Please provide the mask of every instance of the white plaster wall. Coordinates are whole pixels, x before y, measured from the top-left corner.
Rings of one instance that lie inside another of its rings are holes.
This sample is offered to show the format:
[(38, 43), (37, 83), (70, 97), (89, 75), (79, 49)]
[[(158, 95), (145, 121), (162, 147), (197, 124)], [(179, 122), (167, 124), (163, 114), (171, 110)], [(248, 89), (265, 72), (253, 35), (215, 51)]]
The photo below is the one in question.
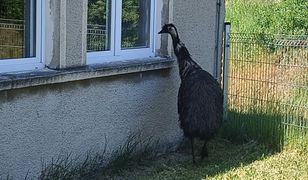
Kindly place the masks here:
[(17, 180), (26, 175), (28, 170), (30, 178), (40, 171), (42, 158), (46, 162), (50, 162), (52, 158), (56, 159), (61, 154), (73, 153), (72, 156), (83, 155), (90, 150), (97, 152), (101, 151), (106, 142), (109, 153), (124, 143), (128, 136), (141, 130), (144, 137), (153, 136), (164, 144), (175, 143), (183, 136), (178, 124), (176, 101), (177, 88), (176, 73), (171, 70), (161, 70), (156, 72), (130, 74), (107, 78), (55, 85), (1, 92), (0, 115), (0, 174), (11, 173)]
[(214, 64), (215, 56), (214, 58), (215, 46), (215, 40), (216, 32), (215, 28), (216, 20), (216, 6), (217, 0), (174, 0), (173, 9), (173, 22), (177, 27), (181, 40), (186, 46), (190, 52), (193, 59), (197, 62), (205, 69), (211, 73), (215, 72), (214, 71)]
[(43, 15), (44, 25), (45, 27), (43, 28), (44, 32), (43, 40), (45, 49), (44, 50), (44, 55), (43, 59), (47, 67), (54, 69), (68, 68), (73, 67), (77, 67), (86, 64), (86, 54), (87, 20), (87, 0), (46, 0), (42, 2), (44, 7)]

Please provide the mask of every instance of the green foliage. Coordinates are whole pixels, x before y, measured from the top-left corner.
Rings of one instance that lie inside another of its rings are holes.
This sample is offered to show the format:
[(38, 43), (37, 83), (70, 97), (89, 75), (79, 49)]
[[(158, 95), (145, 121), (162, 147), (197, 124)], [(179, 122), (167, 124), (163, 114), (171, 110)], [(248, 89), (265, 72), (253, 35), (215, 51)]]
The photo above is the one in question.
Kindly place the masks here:
[(13, 19), (20, 20), (24, 19), (24, 0), (0, 0), (0, 18), (7, 19)]
[(226, 16), (226, 20), (232, 23), (232, 31), (235, 32), (256, 33), (279, 34), (308, 34), (308, 10), (308, 0), (270, 0), (266, 1), (262, 0), (254, 0), (256, 1), (248, 0), (233, 0), (235, 1), (228, 0), (226, 5), (227, 11)]
[(89, 0), (88, 3), (88, 24), (92, 24), (105, 25), (108, 17), (106, 16), (108, 16), (106, 4), (104, 0)]
[(139, 17), (138, 10), (139, 12), (140, 2), (139, 0), (126, 0), (124, 1), (123, 2), (123, 6), (122, 4), (123, 9), (122, 20), (123, 23), (129, 23), (135, 26), (137, 25)]
[(124, 31), (122, 31), (122, 47), (128, 48), (129, 47), (134, 47), (138, 38), (138, 29), (140, 16), (139, 12), (140, 4), (140, 0), (125, 0), (127, 1), (123, 1), (123, 6), (122, 4), (123, 9), (122, 14), (122, 27)]
[[(149, 0), (123, 0), (122, 7), (122, 46), (123, 48), (127, 48), (134, 47), (138, 46), (139, 41), (143, 41), (142, 40), (144, 21), (144, 17), (148, 17), (142, 13), (145, 11), (141, 8), (147, 7)], [(111, 1), (101, 0), (89, 0), (88, 5), (88, 24), (106, 26), (110, 24)], [(111, 31), (108, 28), (107, 31)]]

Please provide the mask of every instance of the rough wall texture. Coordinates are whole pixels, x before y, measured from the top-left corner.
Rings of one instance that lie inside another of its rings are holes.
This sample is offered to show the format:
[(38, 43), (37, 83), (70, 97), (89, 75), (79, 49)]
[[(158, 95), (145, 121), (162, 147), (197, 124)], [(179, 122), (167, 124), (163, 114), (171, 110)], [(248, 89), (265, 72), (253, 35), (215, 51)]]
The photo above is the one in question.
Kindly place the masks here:
[(0, 174), (10, 173), (19, 179), (26, 175), (29, 169), (31, 174), (39, 172), (42, 158), (49, 163), (53, 157), (57, 159), (58, 155), (72, 152), (75, 155), (81, 155), (90, 150), (95, 151), (102, 150), (105, 142), (109, 151), (113, 150), (122, 145), (128, 136), (141, 130), (144, 136), (153, 136), (160, 139), (164, 143), (175, 143), (181, 138), (181, 132), (178, 126), (176, 102), (177, 84), (175, 74), (172, 70), (161, 70), (150, 72), (122, 75), (113, 77), (47, 86), (0, 92), (1, 99), (0, 108), (0, 138)]
[(44, 19), (45, 23), (44, 34), (44, 44), (45, 48), (44, 53), (45, 54), (44, 59), (46, 66), (52, 69), (57, 69), (75, 67), (81, 66), (86, 64), (86, 52), (87, 14), (87, 1), (83, 0), (47, 0), (44, 2), (45, 10)]
[(66, 51), (67, 55), (66, 56), (65, 67), (74, 67), (87, 64), (86, 63), (86, 47), (87, 20), (87, 1), (81, 0), (77, 0), (82, 2), (80, 3), (76, 3), (76, 0), (66, 0), (67, 6), (66, 14), (67, 20), (69, 23), (66, 24), (66, 43), (67, 41)]
[(211, 73), (215, 72), (213, 68), (214, 66), (215, 38), (216, 34), (215, 30), (216, 18), (216, 0), (175, 0), (173, 7), (173, 13), (174, 23), (178, 28), (179, 34), (181, 39), (189, 50), (192, 57), (195, 60), (205, 69)]

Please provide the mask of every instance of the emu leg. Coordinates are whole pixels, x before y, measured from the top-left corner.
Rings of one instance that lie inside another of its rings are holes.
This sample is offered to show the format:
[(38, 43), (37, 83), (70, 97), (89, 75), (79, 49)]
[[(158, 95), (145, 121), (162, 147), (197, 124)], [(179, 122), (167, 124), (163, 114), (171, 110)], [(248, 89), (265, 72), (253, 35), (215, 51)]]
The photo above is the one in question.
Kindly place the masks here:
[(201, 158), (202, 160), (206, 157), (208, 157), (207, 143), (206, 139), (204, 142), (203, 148), (202, 146)]
[(196, 163), (195, 159), (194, 150), (194, 138), (189, 139), (191, 140), (191, 145), (192, 155), (192, 159), (193, 163)]

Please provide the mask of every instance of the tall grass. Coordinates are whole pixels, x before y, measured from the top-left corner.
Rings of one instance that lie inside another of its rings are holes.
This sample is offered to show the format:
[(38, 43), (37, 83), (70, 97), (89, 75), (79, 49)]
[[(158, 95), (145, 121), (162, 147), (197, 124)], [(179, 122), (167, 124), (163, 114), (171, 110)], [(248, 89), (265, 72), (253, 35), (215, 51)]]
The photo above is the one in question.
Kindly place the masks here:
[(232, 32), (251, 33), (256, 33), (279, 34), (308, 34), (308, 23), (307, 19), (308, 15), (308, 0), (227, 0), (226, 3), (226, 10), (227, 8), (226, 20), (232, 23)]
[(150, 137), (146, 138), (142, 138), (141, 133), (140, 132), (132, 134), (128, 137), (125, 143), (116, 150), (111, 153), (111, 155), (106, 153), (106, 145), (102, 152), (94, 153), (88, 153), (84, 159), (79, 157), (75, 158), (70, 155), (61, 156), (54, 160), (50, 163), (42, 163), (42, 170), (39, 179), (42, 180), (59, 179), (63, 180), (80, 179), (108, 179), (108, 175), (113, 175), (119, 173), (124, 170), (127, 170), (133, 163), (137, 163), (141, 161), (152, 160), (157, 157), (160, 149), (159, 141), (155, 141)]

